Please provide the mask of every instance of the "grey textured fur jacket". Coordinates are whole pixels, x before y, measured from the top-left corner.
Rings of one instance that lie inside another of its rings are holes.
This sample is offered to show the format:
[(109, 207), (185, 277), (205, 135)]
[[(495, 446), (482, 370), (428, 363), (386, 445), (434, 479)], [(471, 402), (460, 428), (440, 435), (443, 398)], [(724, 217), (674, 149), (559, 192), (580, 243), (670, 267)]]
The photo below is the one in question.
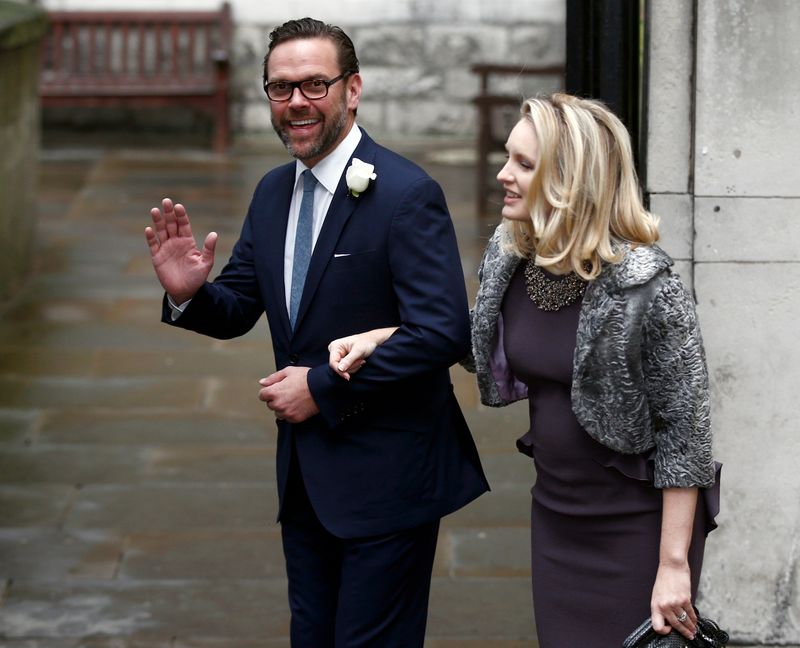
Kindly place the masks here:
[[(641, 246), (628, 250), (620, 264), (606, 264), (599, 277), (587, 286), (580, 312), (576, 338), (571, 397), (574, 414), (590, 436), (607, 447), (624, 454), (643, 453), (655, 449), (655, 487), (710, 487), (714, 484), (715, 469), (711, 451), (708, 378), (704, 351), (693, 300), (676, 273), (671, 272), (672, 259), (657, 246)], [(472, 317), (472, 357), (462, 364), (476, 373), (483, 404), (500, 407), (527, 397), (527, 387), (513, 376), (502, 348), (503, 328), (501, 309), (503, 298), (520, 259), (504, 248), (505, 230), (501, 224), (488, 244), (479, 271), (480, 284)]]

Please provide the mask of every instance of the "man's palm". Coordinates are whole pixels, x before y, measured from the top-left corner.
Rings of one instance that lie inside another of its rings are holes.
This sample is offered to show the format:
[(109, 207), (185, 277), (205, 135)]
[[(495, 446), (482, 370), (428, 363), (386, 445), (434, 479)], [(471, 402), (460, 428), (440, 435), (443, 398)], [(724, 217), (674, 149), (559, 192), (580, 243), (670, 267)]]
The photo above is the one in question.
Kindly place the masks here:
[(202, 251), (197, 248), (185, 208), (180, 204), (173, 205), (171, 199), (165, 198), (162, 202), (162, 207), (150, 210), (154, 226), (145, 229), (146, 240), (150, 249), (152, 262), (158, 278), (166, 292), (179, 304), (193, 297), (206, 280), (213, 265), (217, 235), (213, 232), (206, 237)]

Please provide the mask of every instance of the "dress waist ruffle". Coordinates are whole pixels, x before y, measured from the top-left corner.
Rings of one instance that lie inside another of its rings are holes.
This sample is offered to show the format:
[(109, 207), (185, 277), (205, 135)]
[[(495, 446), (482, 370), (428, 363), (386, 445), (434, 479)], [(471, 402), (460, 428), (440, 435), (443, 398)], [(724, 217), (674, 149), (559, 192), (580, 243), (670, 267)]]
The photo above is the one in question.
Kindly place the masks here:
[[(639, 454), (623, 454), (605, 447), (591, 439), (591, 458), (603, 467), (612, 469), (630, 479), (635, 480), (654, 487), (655, 449)], [(698, 489), (698, 497), (702, 499), (702, 506), (704, 513), (706, 535), (718, 527), (716, 518), (720, 510), (720, 484), (722, 464), (715, 461), (715, 476), (714, 483), (711, 487)], [(533, 432), (530, 430), (516, 441), (518, 451), (533, 459), (534, 455)]]

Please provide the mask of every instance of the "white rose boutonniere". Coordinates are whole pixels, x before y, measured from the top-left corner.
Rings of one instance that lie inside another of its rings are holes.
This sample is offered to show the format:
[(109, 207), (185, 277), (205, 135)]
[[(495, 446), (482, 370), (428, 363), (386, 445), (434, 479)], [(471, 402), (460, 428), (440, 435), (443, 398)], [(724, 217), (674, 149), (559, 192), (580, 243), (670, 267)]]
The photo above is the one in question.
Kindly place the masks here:
[(374, 165), (366, 163), (357, 158), (353, 158), (351, 164), (346, 171), (346, 183), (351, 195), (357, 197), (368, 188), (370, 181), (374, 181), (377, 176), (374, 172)]

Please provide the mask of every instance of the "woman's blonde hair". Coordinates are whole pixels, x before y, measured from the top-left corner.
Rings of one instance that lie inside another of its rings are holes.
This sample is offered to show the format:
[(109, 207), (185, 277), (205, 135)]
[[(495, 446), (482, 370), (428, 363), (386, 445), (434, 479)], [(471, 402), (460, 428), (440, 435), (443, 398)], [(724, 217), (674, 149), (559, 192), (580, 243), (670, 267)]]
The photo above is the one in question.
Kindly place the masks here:
[(526, 201), (531, 217), (529, 221), (507, 221), (511, 249), (522, 257), (534, 256), (538, 265), (560, 272), (574, 271), (587, 280), (597, 278), (603, 261), (617, 264), (622, 258), (627, 244), (648, 246), (658, 240), (658, 219), (644, 208), (633, 160), (629, 135), (621, 121), (599, 102), (558, 93), (526, 100), (521, 107), (522, 120), (531, 123), (538, 141), (538, 158)]

